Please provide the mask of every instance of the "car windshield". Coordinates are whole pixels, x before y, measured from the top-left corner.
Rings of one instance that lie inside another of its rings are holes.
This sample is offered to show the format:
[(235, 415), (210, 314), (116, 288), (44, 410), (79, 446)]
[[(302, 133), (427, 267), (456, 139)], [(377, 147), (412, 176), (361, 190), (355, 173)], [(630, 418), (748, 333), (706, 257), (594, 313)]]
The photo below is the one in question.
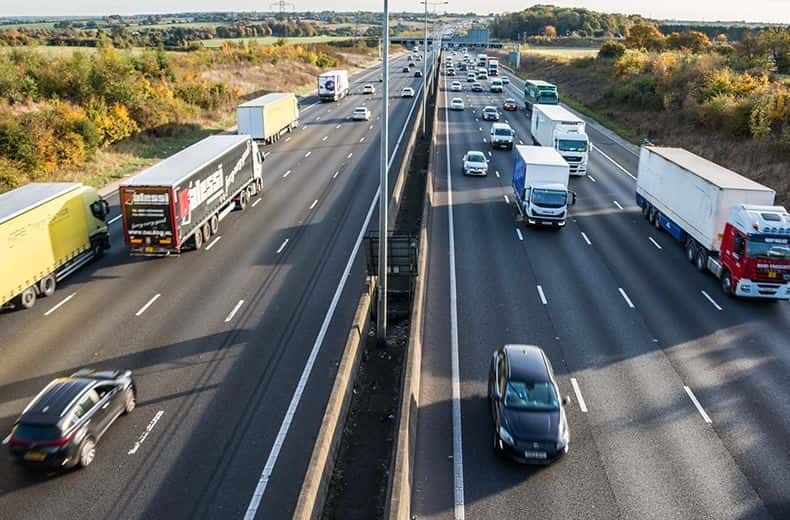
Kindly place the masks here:
[(510, 98), (505, 100), (505, 103), (510, 104), (514, 104), (516, 103), (514, 99), (510, 99)]
[(558, 147), (559, 151), (576, 152), (583, 152), (587, 151), (587, 142), (582, 140), (560, 139), (558, 142)]
[(750, 235), (747, 242), (747, 256), (753, 258), (778, 259), (790, 259), (790, 237), (784, 236), (762, 235)]
[(366, 109), (364, 108), (357, 108), (356, 110), (355, 108), (355, 113), (365, 113), (366, 111)]
[(512, 134), (511, 130), (508, 128), (498, 128), (493, 132), (498, 136), (511, 136)]
[(484, 158), (483, 154), (478, 152), (479, 153), (469, 153), (466, 159), (470, 162), (481, 163), (485, 162), (485, 158)]
[(507, 383), (504, 399), (504, 403), (505, 407), (514, 409), (530, 411), (559, 411), (559, 404), (553, 384), (549, 382), (523, 382), (511, 381)]
[(532, 202), (536, 205), (547, 208), (559, 208), (566, 205), (567, 197), (567, 193), (563, 191), (538, 189), (532, 191)]
[(19, 423), (13, 433), (14, 438), (32, 441), (38, 441), (58, 439), (61, 437), (61, 433), (58, 427), (51, 425), (29, 424)]

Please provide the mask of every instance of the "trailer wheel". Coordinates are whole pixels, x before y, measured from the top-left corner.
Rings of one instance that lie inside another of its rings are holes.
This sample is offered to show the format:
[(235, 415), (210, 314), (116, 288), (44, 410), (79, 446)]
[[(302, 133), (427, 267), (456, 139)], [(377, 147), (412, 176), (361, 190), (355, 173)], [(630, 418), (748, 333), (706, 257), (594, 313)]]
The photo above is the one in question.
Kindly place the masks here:
[(195, 250), (199, 250), (202, 248), (203, 242), (203, 235), (200, 229), (194, 234), (193, 238), (194, 248)]
[(34, 306), (37, 298), (37, 294), (36, 289), (33, 285), (24, 290), (20, 295), (16, 297), (15, 302), (16, 305), (26, 309), (30, 309)]
[(39, 291), (41, 295), (46, 297), (50, 296), (55, 293), (56, 287), (56, 278), (52, 273), (44, 278), (39, 282)]
[(733, 296), (732, 279), (731, 274), (725, 269), (721, 277), (721, 283), (722, 291), (728, 296)]
[(208, 242), (212, 234), (211, 230), (211, 226), (209, 222), (206, 222), (203, 226), (202, 228), (203, 242)]
[(212, 235), (216, 234), (218, 232), (219, 222), (218, 216), (215, 214), (210, 220), (210, 230)]
[(688, 238), (685, 245), (686, 256), (689, 263), (694, 263), (696, 255), (696, 246), (692, 238)]

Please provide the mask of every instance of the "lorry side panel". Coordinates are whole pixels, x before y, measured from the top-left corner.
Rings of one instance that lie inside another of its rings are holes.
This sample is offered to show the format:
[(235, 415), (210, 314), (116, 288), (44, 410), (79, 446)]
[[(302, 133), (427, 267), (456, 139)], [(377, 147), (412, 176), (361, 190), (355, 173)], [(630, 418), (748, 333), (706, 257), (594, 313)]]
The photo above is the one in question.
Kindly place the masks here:
[(84, 252), (90, 250), (89, 229), (92, 223), (88, 218), (84, 206), (82, 188), (78, 188), (18, 215), (0, 225), (0, 305), (5, 303), (47, 275), (57, 271), (60, 267)]
[(517, 202), (517, 206), (520, 212), (522, 211), (524, 201), (522, 199), (522, 195), (525, 187), (526, 169), (526, 165), (520, 153), (515, 153), (514, 168), (512, 178), (512, 184), (514, 191), (514, 195)]

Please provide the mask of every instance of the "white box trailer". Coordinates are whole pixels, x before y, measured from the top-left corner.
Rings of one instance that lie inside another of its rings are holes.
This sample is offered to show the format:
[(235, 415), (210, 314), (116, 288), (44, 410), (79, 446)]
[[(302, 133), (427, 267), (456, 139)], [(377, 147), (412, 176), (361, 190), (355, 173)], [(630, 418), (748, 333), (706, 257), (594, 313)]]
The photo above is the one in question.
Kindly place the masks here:
[(734, 207), (741, 204), (763, 206), (770, 206), (774, 204), (775, 192), (769, 188), (683, 149), (646, 146), (641, 148), (636, 192), (669, 219), (709, 251), (718, 251), (729, 212)]
[(318, 78), (318, 92), (319, 98), (323, 101), (335, 101), (348, 95), (350, 89), (347, 69), (339, 69), (322, 73)]
[(558, 151), (569, 164), (571, 175), (586, 175), (590, 146), (587, 134), (585, 121), (560, 105), (549, 105), (535, 104), (532, 111), (530, 129), (533, 138), (538, 145), (552, 147)]
[(238, 134), (249, 135), (253, 138), (268, 144), (277, 140), (283, 134), (292, 130), (299, 125), (299, 111), (296, 96), (292, 93), (271, 93), (246, 102), (237, 107), (237, 114)]

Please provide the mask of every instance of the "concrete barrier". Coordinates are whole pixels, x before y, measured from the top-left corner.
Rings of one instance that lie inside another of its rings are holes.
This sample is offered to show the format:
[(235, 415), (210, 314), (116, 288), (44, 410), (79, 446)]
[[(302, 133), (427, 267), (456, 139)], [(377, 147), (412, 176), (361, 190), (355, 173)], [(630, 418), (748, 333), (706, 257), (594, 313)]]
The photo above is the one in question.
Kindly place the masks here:
[(419, 253), (418, 274), (411, 314), (411, 321), (404, 373), (402, 380), (401, 400), (397, 418), (397, 433), (394, 456), (391, 465), (385, 516), (389, 520), (411, 520), (411, 500), (413, 476), (413, 464), (416, 445), (416, 433), (418, 421), (423, 329), (424, 321), (425, 289), (429, 251), (429, 232), (432, 213), (432, 203), (435, 147), (439, 102), (434, 106), (432, 139), (427, 172), (426, 187), (419, 239)]
[(369, 326), (370, 312), (374, 284), (369, 277), (359, 302), (338, 369), (333, 386), (298, 499), (293, 519), (298, 520), (313, 520), (321, 517), (339, 445), (341, 440), (346, 417), (348, 412), (353, 388)]

